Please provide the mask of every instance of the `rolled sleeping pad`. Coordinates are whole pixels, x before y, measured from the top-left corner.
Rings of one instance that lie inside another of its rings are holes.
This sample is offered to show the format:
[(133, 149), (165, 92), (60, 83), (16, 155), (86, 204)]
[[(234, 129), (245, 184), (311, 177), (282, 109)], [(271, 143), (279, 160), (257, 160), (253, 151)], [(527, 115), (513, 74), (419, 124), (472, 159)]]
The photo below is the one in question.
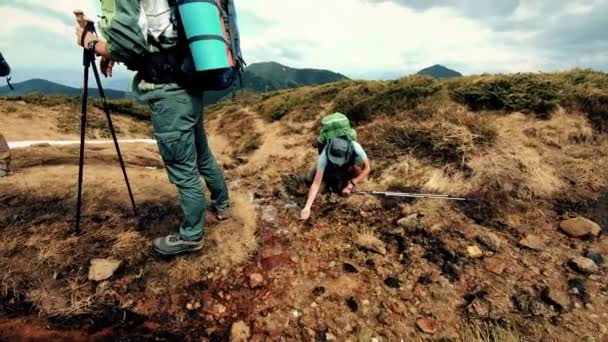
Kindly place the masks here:
[(231, 67), (235, 65), (228, 40), (221, 14), (219, 0), (178, 0), (178, 9), (194, 63), (195, 68), (197, 72)]

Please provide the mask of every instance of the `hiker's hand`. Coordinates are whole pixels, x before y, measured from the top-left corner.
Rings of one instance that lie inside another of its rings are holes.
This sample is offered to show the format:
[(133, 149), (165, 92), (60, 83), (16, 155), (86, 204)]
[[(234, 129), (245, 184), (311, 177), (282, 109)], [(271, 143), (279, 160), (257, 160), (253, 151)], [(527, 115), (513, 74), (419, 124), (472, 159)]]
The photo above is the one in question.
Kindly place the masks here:
[(301, 220), (306, 220), (310, 217), (311, 211), (311, 209), (309, 208), (304, 208), (301, 212)]
[[(82, 27), (78, 26), (76, 29), (76, 34), (77, 44), (82, 47), (81, 40), (83, 32), (84, 29)], [(97, 39), (97, 37), (91, 32), (87, 32), (84, 41), (84, 46), (88, 46), (88, 43), (92, 40)]]
[(352, 192), (353, 186), (349, 181), (349, 184), (343, 189), (342, 193), (346, 195), (350, 194)]
[(100, 61), (100, 67), (102, 74), (106, 77), (112, 77), (112, 70), (115, 62), (109, 58), (102, 56), (101, 60)]

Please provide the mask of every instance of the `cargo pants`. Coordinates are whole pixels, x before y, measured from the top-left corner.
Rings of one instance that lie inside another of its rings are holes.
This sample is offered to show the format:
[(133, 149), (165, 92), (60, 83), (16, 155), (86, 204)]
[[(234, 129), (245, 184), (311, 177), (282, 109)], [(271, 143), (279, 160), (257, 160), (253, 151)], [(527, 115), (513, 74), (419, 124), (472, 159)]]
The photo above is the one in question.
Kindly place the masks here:
[(192, 94), (175, 84), (152, 84), (141, 81), (136, 76), (133, 86), (133, 91), (138, 101), (149, 104), (155, 136), (161, 156), (164, 162), (169, 181), (177, 187), (179, 194), (179, 201), (183, 214), (183, 220), (179, 230), (179, 237), (184, 240), (198, 240), (204, 236), (204, 219), (207, 208), (204, 189), (200, 177), (202, 176), (207, 187), (211, 191), (212, 206), (220, 210), (228, 208), (229, 204), (228, 190), (223, 173), (209, 147), (203, 121), (203, 101), (202, 94)]
[(0, 132), (0, 177), (8, 174), (10, 170), (11, 152), (7, 142), (2, 134)]

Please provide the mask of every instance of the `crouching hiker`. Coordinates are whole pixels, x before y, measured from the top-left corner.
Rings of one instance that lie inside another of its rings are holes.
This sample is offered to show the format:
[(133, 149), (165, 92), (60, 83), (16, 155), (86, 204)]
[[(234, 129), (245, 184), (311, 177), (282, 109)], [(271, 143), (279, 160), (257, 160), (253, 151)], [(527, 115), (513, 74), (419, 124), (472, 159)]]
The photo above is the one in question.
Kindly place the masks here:
[[(190, 1), (152, 0), (101, 0), (102, 13), (99, 25), (104, 40), (90, 33), (85, 36), (84, 47), (93, 51), (101, 58), (100, 66), (103, 74), (111, 77), (112, 68), (115, 62), (123, 63), (128, 69), (136, 72), (132, 85), (132, 91), (137, 100), (149, 106), (154, 133), (165, 167), (169, 181), (177, 187), (183, 220), (176, 233), (153, 240), (154, 250), (163, 255), (170, 255), (201, 250), (203, 246), (205, 214), (208, 208), (221, 220), (228, 218), (229, 196), (225, 178), (209, 146), (203, 122), (203, 91), (229, 88), (243, 69), (234, 4), (232, 0), (222, 0), (218, 2), (200, 2), (201, 6), (183, 6), (184, 11), (203, 9), (207, 15), (204, 25), (198, 25), (202, 20), (198, 13), (183, 14), (180, 7)], [(217, 44), (220, 35), (212, 36), (204, 32), (190, 40), (185, 37), (186, 18), (194, 19), (197, 28), (219, 31), (224, 29), (222, 42), (228, 45)], [(207, 207), (201, 175), (211, 193), (212, 203)], [(80, 45), (82, 29), (77, 27), (76, 35)], [(190, 50), (193, 44), (203, 49)], [(202, 51), (203, 55), (195, 55), (196, 51)], [(213, 61), (215, 65), (204, 65)], [(215, 53), (211, 59), (208, 53)]]
[(310, 217), (312, 205), (323, 183), (325, 184), (325, 191), (347, 195), (351, 193), (355, 186), (367, 178), (371, 170), (370, 162), (365, 151), (356, 140), (356, 132), (350, 126), (348, 118), (343, 113), (334, 113), (325, 117), (322, 122), (320, 135), (317, 141), (318, 150), (320, 154), (315, 167), (308, 175), (306, 181), (310, 188), (306, 204), (301, 213), (301, 219), (305, 220)]
[(2, 134), (0, 132), (0, 177), (9, 176), (10, 172), (11, 152), (7, 142)]

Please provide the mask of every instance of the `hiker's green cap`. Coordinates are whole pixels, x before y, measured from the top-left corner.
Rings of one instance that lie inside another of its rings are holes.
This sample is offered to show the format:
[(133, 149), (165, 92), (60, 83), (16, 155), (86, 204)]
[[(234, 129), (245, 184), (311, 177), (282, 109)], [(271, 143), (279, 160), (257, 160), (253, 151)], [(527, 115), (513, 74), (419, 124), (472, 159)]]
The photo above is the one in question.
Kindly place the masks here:
[(342, 165), (346, 164), (348, 158), (348, 154), (350, 147), (350, 142), (343, 139), (332, 139), (330, 143), (327, 147), (327, 156), (330, 162), (338, 166), (342, 166)]

